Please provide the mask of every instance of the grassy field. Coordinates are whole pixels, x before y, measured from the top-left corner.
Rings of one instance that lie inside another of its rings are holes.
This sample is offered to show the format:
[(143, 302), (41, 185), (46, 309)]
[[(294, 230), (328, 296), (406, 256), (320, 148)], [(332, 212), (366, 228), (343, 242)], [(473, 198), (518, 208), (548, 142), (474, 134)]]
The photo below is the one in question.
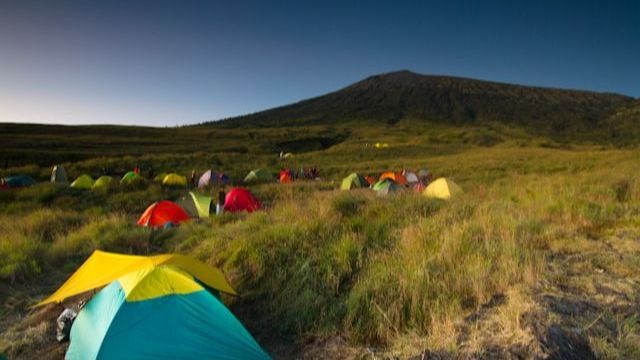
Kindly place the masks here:
[[(147, 153), (135, 144), (129, 157), (128, 146), (96, 157), (100, 147), (92, 149), (84, 160), (64, 163), (72, 178), (86, 172), (95, 177), (103, 167), (120, 174), (137, 164), (152, 166), (157, 173), (168, 170), (183, 172), (223, 169), (237, 180), (253, 167), (262, 166), (275, 172), (282, 167), (318, 166), (322, 180), (250, 186), (252, 191), (264, 202), (266, 210), (251, 214), (229, 214), (157, 232), (135, 226), (136, 217), (154, 200), (178, 198), (186, 189), (167, 189), (151, 182), (103, 191), (83, 191), (44, 183), (24, 190), (0, 192), (0, 349), (13, 358), (61, 358), (65, 347), (54, 342), (54, 319), (61, 307), (32, 310), (28, 307), (57, 288), (94, 249), (140, 254), (171, 252), (186, 253), (222, 269), (242, 296), (223, 300), (275, 358), (371, 358), (371, 354), (406, 358), (423, 354), (452, 358), (505, 358), (562, 355), (569, 345), (586, 359), (592, 350), (599, 358), (624, 359), (640, 357), (640, 150), (616, 149), (598, 145), (566, 146), (497, 125), (453, 128), (400, 123), (388, 128), (319, 128), (307, 133), (302, 129), (257, 129), (246, 135), (245, 151), (220, 150), (197, 143), (167, 152), (154, 145)], [(353, 171), (369, 174), (401, 168), (428, 168), (437, 176), (449, 176), (464, 188), (465, 194), (449, 202), (431, 200), (412, 192), (381, 198), (366, 189), (347, 192), (337, 190), (340, 179)], [(311, 138), (333, 138), (333, 146), (305, 149), (283, 163), (274, 156), (284, 138), (293, 149)], [(4, 175), (26, 173), (45, 181), (51, 169), (27, 156), (24, 164), (4, 170)], [(374, 149), (374, 142), (389, 142), (389, 149)], [(344, 140), (335, 134), (350, 134)]]

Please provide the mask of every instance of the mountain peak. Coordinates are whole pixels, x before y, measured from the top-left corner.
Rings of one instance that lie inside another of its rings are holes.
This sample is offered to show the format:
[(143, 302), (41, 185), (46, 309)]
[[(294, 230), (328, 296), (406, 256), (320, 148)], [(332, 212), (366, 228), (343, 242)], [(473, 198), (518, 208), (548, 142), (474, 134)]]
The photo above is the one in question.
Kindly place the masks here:
[(623, 106), (631, 106), (637, 99), (621, 95), (516, 85), (457, 77), (436, 75), (422, 75), (406, 69), (372, 76), (335, 92), (289, 105), (257, 113), (221, 121), (217, 125), (226, 127), (249, 126), (270, 127), (312, 125), (334, 125), (342, 123), (382, 122), (388, 124), (394, 124), (404, 119), (454, 125), (484, 122), (499, 122), (525, 128), (529, 131), (543, 134), (577, 132), (590, 133), (605, 131), (605, 120)]

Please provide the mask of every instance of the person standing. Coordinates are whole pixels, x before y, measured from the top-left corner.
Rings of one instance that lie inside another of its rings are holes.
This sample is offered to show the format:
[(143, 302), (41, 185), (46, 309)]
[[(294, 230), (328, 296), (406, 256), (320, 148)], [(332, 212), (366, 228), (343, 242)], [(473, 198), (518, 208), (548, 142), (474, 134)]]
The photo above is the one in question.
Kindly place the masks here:
[(197, 186), (196, 179), (196, 171), (194, 170), (192, 170), (191, 174), (190, 181), (192, 185), (193, 186)]
[(223, 213), (225, 200), (226, 200), (226, 194), (224, 188), (220, 188), (219, 192), (218, 193), (216, 208), (216, 215), (220, 215)]

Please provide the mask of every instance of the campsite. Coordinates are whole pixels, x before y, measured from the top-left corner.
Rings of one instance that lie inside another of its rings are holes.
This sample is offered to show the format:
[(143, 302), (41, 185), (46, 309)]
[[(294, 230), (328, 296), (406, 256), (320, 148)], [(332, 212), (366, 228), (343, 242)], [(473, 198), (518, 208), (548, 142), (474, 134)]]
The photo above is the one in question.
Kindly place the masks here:
[(543, 360), (640, 359), (640, 81), (640, 2), (636, 1), (318, 1), (102, 1), (0, 0), (0, 360), (282, 359), (287, 360)]
[[(2, 343), (12, 357), (62, 357), (67, 345), (55, 342), (55, 321), (61, 306), (30, 308), (56, 290), (96, 250), (135, 255), (186, 254), (220, 270), (240, 296), (222, 294), (221, 298), (265, 352), (276, 358), (307, 357), (352, 358), (369, 354), (373, 345), (377, 356), (411, 357), (424, 352), (481, 354), (492, 348), (495, 354), (546, 352), (541, 343), (553, 328), (590, 327), (584, 335), (595, 354), (626, 357), (634, 355), (637, 329), (632, 322), (637, 311), (631, 296), (638, 291), (638, 242), (638, 150), (579, 144), (568, 147), (546, 147), (534, 139), (483, 146), (456, 140), (463, 129), (439, 128), (437, 136), (452, 138), (450, 142), (423, 143), (423, 135), (409, 136), (400, 126), (378, 128), (389, 148), (377, 149), (360, 138), (376, 133), (374, 128), (326, 150), (296, 153), (288, 159), (279, 159), (277, 152), (258, 152), (250, 163), (243, 153), (211, 153), (106, 157), (61, 164), (67, 175), (60, 184), (52, 183), (52, 166), (31, 165), (6, 169), (5, 174), (33, 178), (22, 187), (0, 192), (2, 215)], [(244, 187), (259, 203), (256, 211), (225, 212), (215, 216), (217, 190)], [(425, 196), (426, 187), (418, 190), (405, 182), (428, 174), (452, 180), (463, 191), (446, 200)], [(139, 226), (144, 212), (163, 200), (180, 210), (175, 226)], [(71, 183), (101, 178), (102, 168), (111, 169), (113, 180), (103, 187), (95, 183), (72, 187)], [(317, 180), (297, 176), (300, 168), (318, 167)], [(372, 188), (379, 184), (400, 190), (381, 196)], [(281, 180), (282, 169), (296, 169), (293, 181)], [(178, 179), (177, 184), (156, 178), (163, 172)], [(197, 183), (182, 182), (197, 168)], [(146, 172), (151, 166), (157, 175), (152, 180)], [(141, 175), (130, 175), (139, 166)], [(405, 177), (400, 170), (410, 169)]]

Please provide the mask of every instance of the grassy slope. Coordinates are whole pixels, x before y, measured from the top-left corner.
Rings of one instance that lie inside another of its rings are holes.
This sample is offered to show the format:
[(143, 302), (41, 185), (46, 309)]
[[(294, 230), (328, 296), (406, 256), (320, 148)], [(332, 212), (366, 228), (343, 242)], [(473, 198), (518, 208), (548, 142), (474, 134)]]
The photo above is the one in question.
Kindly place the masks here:
[[(223, 269), (244, 296), (227, 300), (232, 309), (270, 351), (279, 356), (353, 357), (366, 355), (368, 345), (399, 356), (415, 355), (426, 349), (444, 356), (468, 355), (498, 357), (552, 353), (542, 342), (553, 324), (584, 331), (599, 356), (629, 358), (640, 352), (637, 298), (640, 269), (638, 236), (640, 196), (638, 151), (577, 147), (557, 150), (552, 142), (497, 124), (487, 127), (449, 127), (401, 122), (394, 127), (336, 128), (333, 133), (350, 132), (349, 139), (326, 150), (299, 154), (284, 165), (274, 160), (271, 143), (290, 131), (292, 136), (309, 136), (294, 129), (254, 129), (248, 153), (179, 153), (122, 158), (115, 152), (110, 157), (66, 164), (72, 178), (83, 171), (96, 175), (105, 162), (119, 172), (143, 161), (159, 171), (222, 168), (238, 178), (252, 167), (318, 166), (325, 180), (287, 185), (261, 185), (251, 188), (267, 203), (266, 211), (250, 215), (227, 215), (156, 234), (134, 226), (135, 217), (152, 201), (162, 198), (174, 199), (181, 193), (150, 184), (105, 192), (85, 192), (42, 185), (26, 190), (0, 193), (0, 292), (2, 337), (10, 354), (26, 358), (60, 355), (63, 348), (51, 343), (55, 310), (28, 311), (27, 306), (56, 288), (94, 248), (143, 254), (170, 251), (190, 254)], [(424, 166), (456, 180), (466, 191), (464, 196), (449, 203), (431, 201), (411, 193), (383, 199), (364, 191), (346, 193), (335, 191), (339, 179), (354, 170), (372, 174), (391, 168)], [(44, 180), (49, 169), (30, 166), (11, 169), (6, 173), (29, 172)], [(377, 141), (389, 142), (391, 149), (375, 150), (370, 146)]]

